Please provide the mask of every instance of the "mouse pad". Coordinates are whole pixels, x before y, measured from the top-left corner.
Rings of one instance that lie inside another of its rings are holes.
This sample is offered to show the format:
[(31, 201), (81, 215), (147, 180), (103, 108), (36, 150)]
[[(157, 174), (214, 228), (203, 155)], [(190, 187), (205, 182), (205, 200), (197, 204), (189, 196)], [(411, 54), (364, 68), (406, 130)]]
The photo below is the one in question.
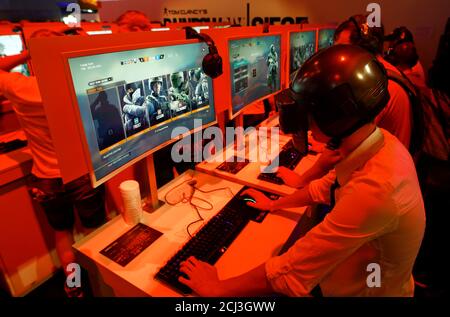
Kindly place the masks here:
[(124, 267), (141, 253), (162, 235), (162, 233), (141, 223), (139, 223), (99, 252), (105, 256)]

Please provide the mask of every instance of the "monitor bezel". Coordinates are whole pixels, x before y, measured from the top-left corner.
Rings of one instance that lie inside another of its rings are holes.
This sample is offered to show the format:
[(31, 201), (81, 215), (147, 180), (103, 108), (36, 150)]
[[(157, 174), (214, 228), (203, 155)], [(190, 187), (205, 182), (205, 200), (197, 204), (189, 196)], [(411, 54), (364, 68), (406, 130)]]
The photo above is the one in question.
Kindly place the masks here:
[[(93, 187), (96, 187), (106, 182), (127, 168), (157, 151), (162, 148), (171, 144), (187, 136), (195, 133), (213, 125), (217, 124), (217, 114), (214, 104), (214, 120), (209, 123), (193, 129), (187, 132), (169, 140), (145, 152), (119, 167), (104, 177), (97, 179), (95, 175), (95, 170), (92, 164), (91, 156), (78, 103), (70, 68), (69, 61), (70, 58), (82, 57), (94, 55), (113, 53), (123, 51), (129, 51), (150, 48), (188, 44), (196, 44), (201, 43), (196, 40), (172, 40), (168, 42), (166, 41), (151, 42), (151, 46), (140, 44), (131, 44), (98, 48), (86, 50), (61, 52), (61, 56), (63, 60), (64, 73), (66, 78), (72, 107), (76, 114), (75, 119), (79, 135), (81, 140), (84, 157), (87, 166), (90, 179)], [(211, 89), (214, 97), (213, 85), (211, 85)]]
[[(253, 104), (260, 102), (275, 95), (281, 91), (283, 86), (283, 82), (284, 74), (285, 70), (283, 66), (283, 32), (269, 32), (267, 33), (251, 33), (243, 35), (233, 36), (228, 36), (225, 38), (226, 48), (225, 53), (223, 57), (228, 65), (227, 68), (227, 72), (223, 74), (228, 76), (227, 80), (228, 84), (228, 102), (229, 104), (228, 109), (229, 119), (232, 120), (244, 112), (247, 108)], [(231, 65), (229, 55), (229, 49), (230, 41), (253, 38), (258, 37), (264, 37), (266, 36), (279, 36), (280, 40), (280, 55), (279, 59), (280, 65), (280, 88), (277, 90), (269, 94), (254, 100), (244, 106), (240, 110), (233, 114), (232, 94), (231, 71)]]

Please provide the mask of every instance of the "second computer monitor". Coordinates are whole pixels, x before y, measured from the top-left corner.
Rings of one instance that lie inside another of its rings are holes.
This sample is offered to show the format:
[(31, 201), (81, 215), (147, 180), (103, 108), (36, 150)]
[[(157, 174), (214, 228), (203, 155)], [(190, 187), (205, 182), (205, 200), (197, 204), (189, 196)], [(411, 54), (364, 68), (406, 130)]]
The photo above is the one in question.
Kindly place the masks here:
[[(0, 30), (0, 58), (5, 56), (9, 56), (19, 54), (23, 51), (24, 47), (20, 33), (15, 34), (11, 32), (11, 34), (5, 34), (7, 33)], [(18, 72), (23, 74), (29, 77), (29, 70), (27, 64), (23, 64), (15, 67), (10, 71), (14, 72)]]
[(325, 29), (319, 29), (318, 34), (318, 50), (319, 50), (332, 46), (334, 41), (334, 37), (335, 29), (327, 28), (323, 28)]
[(290, 50), (289, 55), (289, 73), (292, 74), (299, 69), (302, 64), (316, 52), (316, 30), (309, 30), (311, 31), (291, 32), (289, 38), (289, 48)]
[(281, 74), (280, 62), (281, 56), (281, 35), (264, 35), (242, 38), (230, 39), (228, 43), (231, 87), (231, 117), (233, 117), (243, 110), (244, 107), (260, 99), (275, 93), (280, 90)]

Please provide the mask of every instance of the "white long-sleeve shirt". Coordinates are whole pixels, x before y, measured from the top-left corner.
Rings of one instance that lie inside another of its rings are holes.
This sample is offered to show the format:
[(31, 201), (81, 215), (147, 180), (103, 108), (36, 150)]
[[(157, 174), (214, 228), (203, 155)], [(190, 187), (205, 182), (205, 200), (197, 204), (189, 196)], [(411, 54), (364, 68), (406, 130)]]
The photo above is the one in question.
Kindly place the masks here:
[[(412, 270), (423, 236), (425, 225), (425, 211), (413, 161), (405, 147), (392, 135), (386, 131), (378, 128), (347, 157), (338, 164), (335, 170), (319, 180), (313, 181), (309, 187), (310, 195), (316, 203), (329, 203), (330, 187), (337, 177), (340, 186), (336, 191), (336, 205), (323, 221), (301, 238), (285, 254), (270, 259), (266, 264), (267, 278), (275, 291), (293, 296), (306, 296), (319, 283), (324, 296), (413, 296), (414, 288)], [(379, 264), (381, 287), (368, 287), (367, 279), (373, 271), (367, 269), (370, 263)]]

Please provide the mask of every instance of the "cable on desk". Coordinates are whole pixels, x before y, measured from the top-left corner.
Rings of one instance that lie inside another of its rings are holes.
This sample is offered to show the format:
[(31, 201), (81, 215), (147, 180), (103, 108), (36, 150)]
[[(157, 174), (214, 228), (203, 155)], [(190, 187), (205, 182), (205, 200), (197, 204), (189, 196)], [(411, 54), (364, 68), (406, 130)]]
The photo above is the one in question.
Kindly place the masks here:
[[(203, 193), (209, 193), (221, 190), (228, 190), (232, 197), (234, 195), (230, 187), (223, 187), (215, 189), (209, 190), (203, 190), (195, 186), (197, 182), (194, 178), (191, 178), (179, 184), (172, 188), (165, 194), (164, 198), (165, 202), (169, 205), (174, 206), (180, 203), (188, 203), (195, 210), (197, 214), (199, 219), (192, 222), (187, 225), (186, 230), (189, 236), (192, 238), (192, 234), (190, 233), (189, 228), (194, 224), (201, 221), (204, 221), (204, 219), (200, 213), (199, 208), (205, 210), (212, 210), (214, 207), (212, 203), (204, 199), (199, 197), (195, 197), (195, 191), (197, 190)], [(167, 197), (175, 190), (186, 184), (190, 185), (191, 191), (187, 197), (183, 191), (182, 195), (182, 199), (175, 203), (169, 201)], [(205, 203), (209, 206), (206, 208), (192, 202), (194, 198)]]

